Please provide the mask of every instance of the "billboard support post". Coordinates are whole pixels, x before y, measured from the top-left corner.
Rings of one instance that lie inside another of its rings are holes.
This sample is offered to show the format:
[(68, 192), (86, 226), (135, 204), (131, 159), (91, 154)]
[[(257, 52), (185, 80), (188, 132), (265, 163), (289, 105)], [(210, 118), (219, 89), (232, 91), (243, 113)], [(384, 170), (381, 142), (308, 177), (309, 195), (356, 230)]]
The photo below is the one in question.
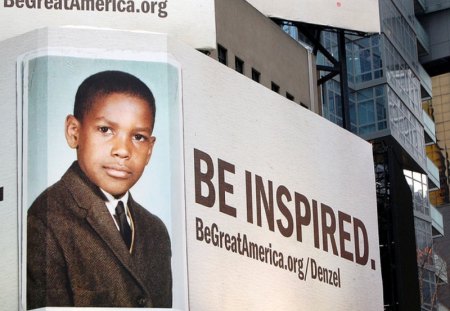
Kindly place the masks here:
[(344, 129), (351, 131), (350, 111), (349, 106), (349, 98), (348, 83), (347, 66), (345, 38), (344, 30), (340, 29), (338, 33), (338, 46), (340, 77), (340, 87), (341, 95), (342, 113), (343, 123), (342, 125)]

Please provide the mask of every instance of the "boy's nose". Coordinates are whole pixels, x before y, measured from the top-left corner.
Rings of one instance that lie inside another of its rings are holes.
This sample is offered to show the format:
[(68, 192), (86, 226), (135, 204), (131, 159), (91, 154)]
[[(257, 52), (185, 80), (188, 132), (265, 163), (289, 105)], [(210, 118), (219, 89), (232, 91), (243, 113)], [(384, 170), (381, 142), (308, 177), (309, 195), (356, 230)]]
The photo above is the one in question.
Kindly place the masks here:
[(114, 145), (112, 151), (113, 156), (121, 158), (129, 158), (131, 153), (131, 148), (129, 140), (125, 137), (124, 136), (126, 135), (117, 135), (114, 141)]

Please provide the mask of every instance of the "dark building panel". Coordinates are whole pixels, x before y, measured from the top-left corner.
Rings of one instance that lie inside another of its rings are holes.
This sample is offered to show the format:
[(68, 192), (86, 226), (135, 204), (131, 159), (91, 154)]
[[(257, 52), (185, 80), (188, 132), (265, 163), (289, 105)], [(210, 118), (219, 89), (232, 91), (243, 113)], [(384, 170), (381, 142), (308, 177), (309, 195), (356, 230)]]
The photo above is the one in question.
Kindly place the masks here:
[(416, 242), (411, 237), (415, 235), (414, 218), (412, 211), (413, 205), (411, 191), (406, 181), (403, 173), (404, 165), (401, 160), (402, 156), (401, 148), (390, 138), (373, 141), (377, 189), (377, 201), (379, 228), (380, 254), (382, 268), (383, 290), (385, 310), (394, 311), (411, 311), (420, 310), (420, 296), (418, 272), (416, 257)]
[(450, 71), (450, 9), (444, 10), (427, 14), (421, 17), (420, 21), (429, 36), (430, 46), (430, 53), (422, 57), (420, 60), (429, 74), (433, 76)]

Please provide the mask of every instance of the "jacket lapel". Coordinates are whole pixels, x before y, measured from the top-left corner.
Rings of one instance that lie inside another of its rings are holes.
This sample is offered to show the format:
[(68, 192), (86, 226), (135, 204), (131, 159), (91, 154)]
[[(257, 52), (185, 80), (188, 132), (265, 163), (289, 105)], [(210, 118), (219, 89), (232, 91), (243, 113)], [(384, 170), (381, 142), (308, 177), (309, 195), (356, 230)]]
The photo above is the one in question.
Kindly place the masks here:
[(113, 252), (122, 263), (127, 268), (131, 269), (131, 259), (129, 251), (124, 242), (120, 233), (117, 229), (112, 218), (103, 201), (100, 201), (90, 205), (86, 218), (87, 221)]
[(104, 202), (106, 198), (97, 186), (93, 184), (81, 170), (77, 162), (74, 162), (67, 172), (62, 178), (77, 204), (79, 208), (84, 210), (85, 218), (92, 228), (111, 250), (118, 259), (129, 272), (138, 282), (145, 291), (147, 290), (133, 268), (132, 258), (128, 249), (125, 244), (119, 231), (118, 231), (113, 219)]

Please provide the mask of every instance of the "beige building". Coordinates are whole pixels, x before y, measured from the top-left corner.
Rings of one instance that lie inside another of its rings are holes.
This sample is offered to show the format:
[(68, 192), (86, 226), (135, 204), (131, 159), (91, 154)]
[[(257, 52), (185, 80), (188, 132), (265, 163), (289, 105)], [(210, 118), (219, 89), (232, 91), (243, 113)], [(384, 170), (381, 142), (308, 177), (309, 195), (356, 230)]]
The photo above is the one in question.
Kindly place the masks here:
[(434, 110), (434, 114), (436, 127), (436, 135), (440, 143), (441, 147), (446, 148), (450, 148), (450, 72), (442, 75), (436, 76), (432, 78), (432, 88), (433, 96), (432, 105)]
[(210, 56), (224, 64), (285, 97), (315, 112), (319, 112), (315, 58), (311, 51), (304, 47), (288, 35), (277, 25), (245, 1), (239, 0), (215, 0), (216, 23), (217, 49), (212, 51)]
[(449, 171), (448, 155), (450, 147), (450, 73), (446, 73), (438, 76), (432, 77), (432, 89), (433, 97), (431, 101), (425, 105), (430, 115), (434, 116), (436, 131), (437, 144), (427, 146), (427, 155), (435, 164), (439, 170), (441, 188), (430, 192), (430, 201), (433, 205), (438, 206), (445, 204), (450, 203), (449, 196), (449, 186), (448, 181)]

